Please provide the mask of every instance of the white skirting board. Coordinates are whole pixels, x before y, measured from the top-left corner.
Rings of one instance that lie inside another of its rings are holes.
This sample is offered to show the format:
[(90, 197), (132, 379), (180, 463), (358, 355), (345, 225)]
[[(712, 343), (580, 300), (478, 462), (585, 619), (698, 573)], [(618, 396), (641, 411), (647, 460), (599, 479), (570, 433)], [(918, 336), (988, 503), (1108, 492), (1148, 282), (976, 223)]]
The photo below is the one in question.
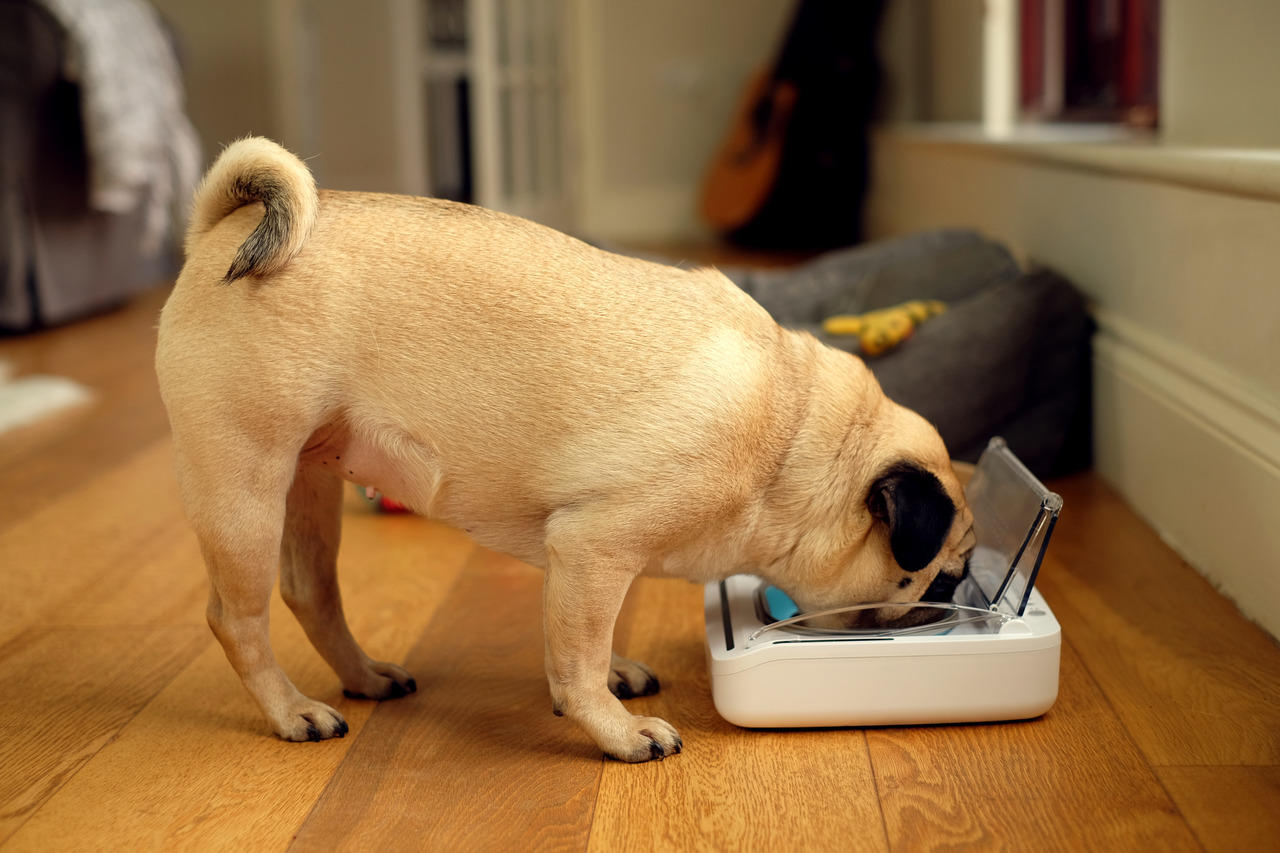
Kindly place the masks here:
[(1242, 384), (1234, 376), (1189, 350), (1102, 311), (1094, 346), (1096, 467), (1102, 476), (1122, 491), (1128, 501), (1174, 549), (1240, 607), (1243, 613), (1272, 634), (1280, 638), (1280, 407)]

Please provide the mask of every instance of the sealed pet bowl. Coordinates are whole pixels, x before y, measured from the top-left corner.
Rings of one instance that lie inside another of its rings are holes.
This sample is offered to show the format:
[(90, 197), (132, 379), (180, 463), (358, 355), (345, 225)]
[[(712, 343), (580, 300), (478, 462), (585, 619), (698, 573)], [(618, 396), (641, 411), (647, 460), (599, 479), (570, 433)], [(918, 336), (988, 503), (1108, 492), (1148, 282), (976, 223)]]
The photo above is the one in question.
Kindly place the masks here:
[(725, 720), (744, 727), (816, 727), (894, 725), (1016, 720), (1042, 715), (1057, 700), (1061, 631), (1051, 610), (1033, 585), (1063, 502), (1058, 495), (1047, 490), (997, 437), (990, 442), (965, 489), (977, 541), (968, 576), (957, 588), (952, 602), (917, 604), (930, 612), (927, 621), (907, 628), (835, 631), (808, 627), (804, 621), (815, 616), (884, 606), (874, 603), (815, 614), (800, 614), (785, 593), (752, 576), (738, 575), (707, 585), (704, 593), (707, 652), (714, 704)]

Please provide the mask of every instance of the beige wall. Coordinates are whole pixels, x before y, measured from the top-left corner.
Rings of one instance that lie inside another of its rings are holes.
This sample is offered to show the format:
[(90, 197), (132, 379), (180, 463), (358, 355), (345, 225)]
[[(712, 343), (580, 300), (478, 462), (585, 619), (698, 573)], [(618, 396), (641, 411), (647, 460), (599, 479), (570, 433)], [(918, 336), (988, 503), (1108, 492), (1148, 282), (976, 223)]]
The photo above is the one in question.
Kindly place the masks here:
[[(729, 122), (750, 73), (774, 59), (794, 6), (794, 0), (567, 0), (566, 44), (570, 54), (571, 121), (565, 132), (576, 197), (576, 228), (605, 237), (671, 238), (705, 233), (696, 215), (696, 199), (704, 172)], [(189, 111), (211, 159), (224, 144), (249, 132), (269, 135), (309, 157), (320, 182), (335, 189), (404, 190), (405, 139), (403, 99), (397, 100), (398, 73), (393, 45), (400, 39), (394, 10), (406, 0), (238, 0), (157, 0), (157, 6), (176, 28), (184, 45)]]
[(1228, 146), (1280, 146), (1280, 3), (1273, 0), (1232, 0), (1228, 2), (1206, 2), (1202, 0), (1164, 0), (1165, 25), (1162, 32), (1162, 136), (1168, 142), (1185, 145)]
[(311, 68), (316, 80), (313, 105), (315, 117), (315, 150), (306, 153), (319, 181), (328, 188), (382, 192), (401, 191), (398, 178), (395, 118), (393, 44), (390, 4), (384, 0), (357, 3), (350, 0), (308, 0), (314, 28), (314, 54), (302, 57), (302, 66)]
[[(1062, 271), (1090, 296), (1102, 327), (1095, 343), (1097, 467), (1179, 552), (1274, 635), (1280, 634), (1280, 440), (1280, 217), (1280, 170), (1280, 152), (1214, 152), (1198, 146), (1280, 146), (1280, 109), (1275, 109), (1280, 78), (1280, 5), (1270, 0), (1206, 3), (1199, 0), (1165, 0), (1162, 36), (1162, 140), (1125, 149), (1119, 158), (1064, 146), (1037, 153), (1036, 143), (982, 141), (980, 134), (901, 130), (882, 133), (875, 147), (875, 179), (867, 218), (872, 235), (887, 235), (940, 226), (972, 227), (1012, 244), (1030, 258)], [(947, 78), (936, 55), (929, 80)], [(1215, 182), (1213, 174), (1257, 178)]]
[(981, 117), (983, 34), (982, 22), (983, 0), (889, 0), (880, 34), (879, 52), (884, 74), (881, 113), (886, 121), (978, 121)]
[(392, 191), (400, 188), (397, 168), (391, 4), (385, 0), (217, 0), (153, 0), (155, 6), (176, 31), (180, 43), (189, 114), (203, 143), (206, 162), (211, 161), (225, 144), (250, 133), (270, 136), (306, 155), (319, 180), (329, 188)]
[[(1272, 0), (1163, 0), (1161, 44), (1161, 137), (1177, 145), (1265, 147), (1280, 146), (1280, 4)], [(896, 120), (977, 121), (981, 116), (982, 32), (983, 0), (891, 0), (881, 50), (892, 79), (884, 114)]]
[(577, 50), (572, 89), (578, 106), (580, 147), (577, 168), (580, 228), (593, 234), (620, 239), (657, 239), (698, 235), (703, 229), (696, 216), (697, 194), (705, 171), (729, 123), (751, 72), (770, 63), (781, 43), (793, 6), (791, 0), (615, 0), (602, 2), (583, 0), (575, 5)]
[(224, 145), (245, 134), (273, 134), (276, 130), (270, 92), (265, 6), (260, 0), (220, 0), (214, 3), (197, 0), (152, 0), (153, 4), (177, 35), (186, 91), (188, 113), (200, 137), (206, 162), (211, 161)]
[(928, 121), (975, 121), (981, 119), (982, 41), (983, 32), (982, 23), (983, 0), (927, 0), (929, 72)]

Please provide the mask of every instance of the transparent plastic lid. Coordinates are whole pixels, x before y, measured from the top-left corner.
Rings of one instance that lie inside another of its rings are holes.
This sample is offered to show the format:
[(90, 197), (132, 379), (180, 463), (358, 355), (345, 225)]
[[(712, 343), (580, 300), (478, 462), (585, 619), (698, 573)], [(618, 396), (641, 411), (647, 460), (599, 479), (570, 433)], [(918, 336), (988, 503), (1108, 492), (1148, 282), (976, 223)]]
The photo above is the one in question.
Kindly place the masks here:
[(1063, 503), (1060, 496), (1050, 491), (1019, 461), (1002, 438), (992, 438), (964, 491), (972, 513), (977, 546), (970, 562), (971, 583), (964, 585), (965, 595), (980, 599), (957, 602), (1019, 616), (1023, 613)]

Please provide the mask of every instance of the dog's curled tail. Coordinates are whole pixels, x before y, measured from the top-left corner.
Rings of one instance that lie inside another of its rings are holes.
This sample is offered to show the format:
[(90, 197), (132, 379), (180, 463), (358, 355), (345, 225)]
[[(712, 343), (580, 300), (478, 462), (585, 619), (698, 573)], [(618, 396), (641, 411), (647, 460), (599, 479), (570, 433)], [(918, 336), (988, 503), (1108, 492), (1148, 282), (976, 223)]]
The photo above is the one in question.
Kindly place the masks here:
[(246, 276), (266, 276), (278, 271), (301, 250), (316, 220), (319, 203), (314, 179), (309, 169), (299, 158), (272, 141), (258, 137), (247, 137), (228, 146), (210, 168), (195, 193), (190, 224), (186, 236), (186, 250), (189, 257), (198, 240), (231, 212), (244, 205), (261, 202), (266, 210), (259, 224), (238, 249), (223, 281), (229, 283)]

